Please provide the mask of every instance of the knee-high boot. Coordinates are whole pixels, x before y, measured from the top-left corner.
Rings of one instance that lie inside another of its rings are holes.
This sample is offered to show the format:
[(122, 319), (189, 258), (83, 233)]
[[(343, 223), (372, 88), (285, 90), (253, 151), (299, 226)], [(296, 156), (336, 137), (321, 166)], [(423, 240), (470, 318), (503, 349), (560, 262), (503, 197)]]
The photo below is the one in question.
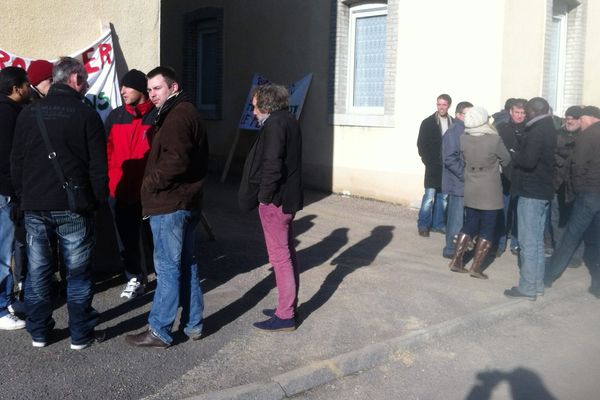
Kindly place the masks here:
[(471, 267), (469, 271), (470, 276), (481, 279), (488, 279), (488, 276), (481, 271), (481, 266), (487, 255), (491, 247), (492, 242), (485, 239), (479, 238), (476, 245), (474, 259)]
[(449, 265), (450, 270), (454, 272), (465, 273), (469, 272), (464, 268), (463, 261), (463, 256), (466, 249), (470, 240), (471, 240), (470, 236), (462, 232), (458, 232), (460, 233), (456, 234), (453, 241), (454, 241), (455, 248), (453, 257)]

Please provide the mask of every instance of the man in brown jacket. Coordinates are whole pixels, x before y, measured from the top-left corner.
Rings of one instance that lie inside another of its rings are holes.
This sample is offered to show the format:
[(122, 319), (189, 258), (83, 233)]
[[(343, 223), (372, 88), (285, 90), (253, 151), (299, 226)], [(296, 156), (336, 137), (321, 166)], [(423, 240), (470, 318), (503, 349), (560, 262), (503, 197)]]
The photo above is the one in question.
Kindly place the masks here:
[(207, 173), (208, 151), (206, 128), (199, 114), (186, 95), (181, 90), (173, 69), (159, 66), (148, 73), (148, 92), (151, 100), (158, 110), (155, 122), (156, 128), (141, 188), (141, 201), (145, 218), (149, 218), (154, 240), (154, 262), (157, 275), (157, 285), (149, 319), (149, 328), (140, 334), (126, 336), (126, 341), (133, 346), (167, 348), (172, 342), (171, 329), (177, 314), (178, 306), (183, 305), (180, 325), (187, 336), (195, 340), (200, 338), (203, 325), (203, 297), (199, 281), (197, 264), (194, 254), (194, 230), (199, 220), (203, 181)]

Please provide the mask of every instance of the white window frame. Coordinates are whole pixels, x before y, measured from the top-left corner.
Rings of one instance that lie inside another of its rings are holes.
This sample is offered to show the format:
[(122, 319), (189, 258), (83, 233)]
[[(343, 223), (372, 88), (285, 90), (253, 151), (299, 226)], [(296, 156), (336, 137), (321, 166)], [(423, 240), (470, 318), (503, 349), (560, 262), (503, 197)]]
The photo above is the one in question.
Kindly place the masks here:
[[(354, 106), (354, 85), (355, 63), (356, 19), (375, 16), (387, 16), (388, 12), (387, 4), (375, 3), (356, 6), (350, 8), (348, 50), (349, 52), (347, 92), (347, 112), (350, 114), (373, 115), (384, 115), (385, 106), (379, 107), (358, 107)], [(383, 92), (381, 96), (386, 96)], [(386, 25), (387, 28), (387, 20)]]

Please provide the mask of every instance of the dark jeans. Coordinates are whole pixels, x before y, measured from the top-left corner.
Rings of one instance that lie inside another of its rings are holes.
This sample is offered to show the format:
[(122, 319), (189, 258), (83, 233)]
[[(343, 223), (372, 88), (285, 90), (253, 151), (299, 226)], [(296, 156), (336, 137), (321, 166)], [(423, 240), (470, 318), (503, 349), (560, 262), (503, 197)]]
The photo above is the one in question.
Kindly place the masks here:
[(499, 233), (498, 248), (506, 249), (508, 236), (510, 235), (510, 248), (514, 249), (519, 247), (518, 238), (517, 208), (518, 197), (513, 197), (509, 194), (503, 194), (503, 203), (504, 207), (503, 211), (502, 220), (503, 224), (502, 229), (498, 229)]
[(480, 210), (468, 207), (465, 207), (465, 220), (461, 231), (472, 238), (476, 236), (486, 240), (493, 241), (495, 236), (496, 224), (498, 218), (498, 214), (503, 210)]
[(445, 218), (447, 195), (442, 193), (434, 188), (425, 188), (425, 192), (423, 197), (421, 207), (419, 211), (417, 224), (419, 230), (428, 230), (432, 229), (443, 230), (445, 229)]
[(27, 315), (27, 329), (34, 341), (46, 341), (54, 323), (52, 319), (51, 279), (52, 273), (52, 242), (58, 239), (58, 244), (67, 272), (67, 305), (71, 338), (72, 344), (86, 344), (94, 338), (94, 329), (98, 321), (98, 314), (92, 306), (93, 294), (93, 286), (91, 274), (91, 255), (95, 242), (93, 216), (83, 216), (67, 211), (27, 211), (25, 215), (26, 238), (27, 242), (28, 271), (25, 283), (25, 304)]
[(128, 280), (134, 277), (140, 278), (142, 274), (141, 265), (141, 261), (144, 256), (141, 250), (140, 241), (142, 240), (141, 229), (147, 222), (142, 220), (142, 208), (141, 203), (133, 203), (131, 204), (120, 201), (118, 199), (110, 197), (109, 204), (118, 234), (118, 238), (121, 256), (123, 260), (126, 275)]
[[(592, 227), (591, 229), (597, 233), (593, 236), (597, 236), (600, 229), (600, 194), (592, 193), (579, 193), (576, 197), (570, 217), (564, 231), (549, 263), (546, 269), (545, 280), (551, 282), (557, 279), (564, 271), (588, 228)], [(598, 251), (588, 252), (587, 260), (588, 265), (598, 265)]]

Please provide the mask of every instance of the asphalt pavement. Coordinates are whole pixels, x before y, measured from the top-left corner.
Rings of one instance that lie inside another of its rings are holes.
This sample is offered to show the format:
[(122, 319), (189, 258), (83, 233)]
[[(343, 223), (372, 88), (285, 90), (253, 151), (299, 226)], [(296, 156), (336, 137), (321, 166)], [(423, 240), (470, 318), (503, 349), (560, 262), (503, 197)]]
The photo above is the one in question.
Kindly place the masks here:
[(69, 350), (65, 305), (57, 303), (55, 341), (43, 349), (33, 349), (26, 331), (0, 332), (1, 364), (5, 372), (1, 398), (96, 399), (280, 399), (297, 395), (323, 384), (383, 365), (414, 346), (423, 346), (466, 329), (489, 325), (527, 313), (543, 312), (543, 304), (586, 293), (589, 277), (586, 268), (570, 269), (543, 297), (534, 302), (507, 299), (501, 292), (518, 281), (516, 256), (506, 253), (495, 259), (486, 272), (491, 279), (485, 281), (450, 272), (441, 254), (444, 238), (439, 233), (425, 239), (417, 235), (415, 210), (392, 204), (306, 191), (307, 205), (296, 217), (294, 228), (301, 271), (298, 330), (290, 333), (265, 333), (254, 328), (251, 323), (264, 319), (261, 310), (276, 305), (276, 290), (256, 212), (244, 215), (237, 210), (235, 182), (223, 184), (210, 180), (207, 186), (204, 211), (217, 240), (211, 241), (201, 226), (197, 232), (197, 254), (200, 265), (205, 295), (205, 323), (203, 340), (190, 341), (178, 331), (173, 346), (165, 350), (131, 348), (124, 341), (124, 334), (139, 331), (145, 327), (155, 285), (152, 275), (145, 295), (128, 302), (118, 298), (125, 282), (112, 265), (98, 265), (94, 307), (103, 314), (99, 329), (106, 331), (106, 340), (82, 351)]

